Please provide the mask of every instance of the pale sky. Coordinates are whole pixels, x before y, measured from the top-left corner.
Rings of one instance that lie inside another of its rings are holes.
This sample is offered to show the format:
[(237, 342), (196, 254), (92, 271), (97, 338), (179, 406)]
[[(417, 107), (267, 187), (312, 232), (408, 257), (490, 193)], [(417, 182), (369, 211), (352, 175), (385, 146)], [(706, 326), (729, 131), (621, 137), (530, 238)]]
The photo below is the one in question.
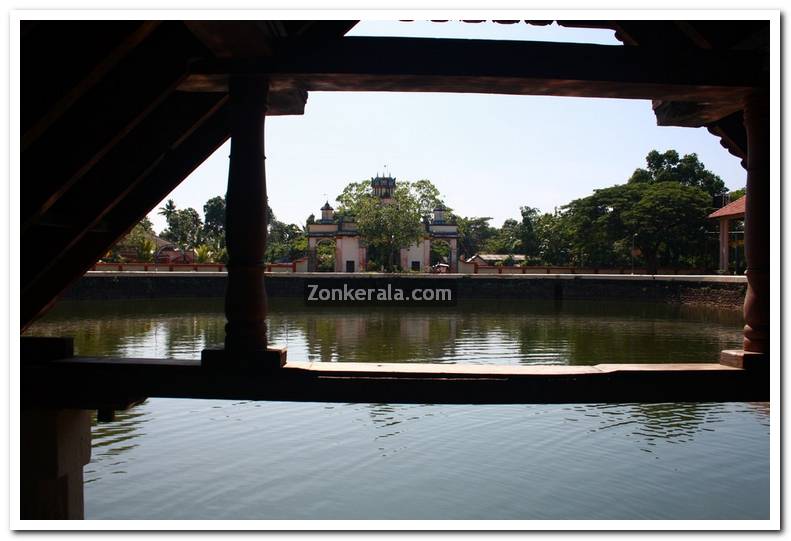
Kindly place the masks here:
[[(746, 174), (738, 159), (730, 155), (706, 129), (657, 127), (650, 101), (471, 94), (423, 93), (351, 93), (311, 92), (303, 115), (267, 117), (266, 124), (267, 185), (270, 205), (279, 220), (302, 225), (311, 212), (317, 215), (326, 198), (335, 206), (335, 198), (348, 182), (367, 179), (383, 171), (385, 164), (398, 180), (429, 179), (438, 187), (449, 207), (462, 216), (493, 216), (492, 225), (499, 226), (508, 218), (519, 218), (519, 206), (532, 206), (548, 212), (596, 189), (625, 182), (635, 168), (645, 166), (645, 156), (651, 149), (696, 153), (708, 169), (721, 176), (730, 190), (744, 187)], [(516, 25), (374, 21), (360, 22), (348, 35), (432, 37), (580, 42), (619, 45), (612, 31), (529, 26), (523, 23)], [(192, 207), (201, 212), (205, 201), (226, 191), (230, 142), (226, 143), (166, 198), (173, 198), (179, 208)], [(157, 232), (165, 228), (165, 221), (155, 210), (149, 215)]]

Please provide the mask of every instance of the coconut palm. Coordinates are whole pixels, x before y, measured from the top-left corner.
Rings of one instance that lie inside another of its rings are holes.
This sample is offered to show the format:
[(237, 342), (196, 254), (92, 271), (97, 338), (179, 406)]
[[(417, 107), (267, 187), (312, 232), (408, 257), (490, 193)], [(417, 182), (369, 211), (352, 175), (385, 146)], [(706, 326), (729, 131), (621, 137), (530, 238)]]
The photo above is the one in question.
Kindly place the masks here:
[(176, 211), (176, 204), (172, 199), (168, 199), (165, 205), (159, 208), (158, 214), (164, 216), (169, 223), (171, 217)]

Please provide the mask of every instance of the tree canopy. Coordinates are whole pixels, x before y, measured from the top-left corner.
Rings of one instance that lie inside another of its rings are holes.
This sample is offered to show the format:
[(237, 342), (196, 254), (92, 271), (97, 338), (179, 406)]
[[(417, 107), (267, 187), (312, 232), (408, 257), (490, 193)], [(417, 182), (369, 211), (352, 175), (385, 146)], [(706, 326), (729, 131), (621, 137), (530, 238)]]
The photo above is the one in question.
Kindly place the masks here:
[(369, 181), (350, 182), (336, 199), (339, 204), (336, 214), (340, 219), (350, 219), (354, 217), (359, 232), (369, 246), (369, 257), (375, 264), (388, 270), (395, 270), (400, 247), (408, 246), (420, 240), (424, 232), (423, 220), (429, 218), (435, 207), (445, 205), (438, 189), (428, 180), (423, 179), (413, 182), (399, 181), (396, 185), (391, 201), (385, 204), (374, 194)]
[(654, 183), (670, 181), (676, 182), (686, 186), (698, 187), (713, 197), (728, 192), (721, 178), (705, 168), (704, 164), (699, 161), (697, 154), (687, 154), (680, 158), (678, 152), (674, 150), (668, 150), (663, 153), (653, 150), (646, 156), (647, 169), (637, 168), (627, 182), (632, 183)]
[[(491, 217), (469, 217), (457, 215), (449, 209), (437, 187), (426, 178), (412, 182), (398, 181), (391, 201), (387, 205), (374, 195), (369, 180), (348, 183), (337, 197), (336, 221), (354, 220), (368, 247), (368, 255), (375, 268), (396, 269), (399, 250), (420, 240), (425, 233), (425, 223), (437, 206), (445, 207), (448, 221), (458, 226), (458, 254), (468, 257), (480, 253), (525, 254), (527, 264), (572, 265), (590, 267), (626, 266), (633, 261), (653, 272), (660, 266), (716, 266), (716, 239), (705, 232), (711, 225), (706, 218), (713, 208), (713, 196), (728, 193), (721, 178), (705, 168), (694, 153), (680, 157), (676, 150), (652, 151), (645, 157), (646, 168), (637, 168), (625, 183), (595, 190), (591, 195), (573, 200), (559, 209), (545, 213), (529, 205), (519, 206), (519, 217), (507, 219), (500, 227), (491, 226)], [(225, 198), (216, 195), (203, 205), (203, 218), (192, 208), (180, 209), (170, 199), (158, 210), (169, 226), (160, 234), (184, 250), (195, 249), (199, 260), (223, 261), (225, 257)], [(266, 261), (294, 261), (307, 253), (307, 226), (316, 220), (311, 214), (303, 226), (281, 222), (267, 205), (268, 236)], [(146, 218), (120, 244), (129, 253), (136, 250), (141, 261), (153, 256), (153, 228)], [(449, 254), (445, 243), (432, 243), (431, 262), (447, 260)], [(322, 246), (325, 262), (330, 267), (333, 252), (330, 246)], [(743, 196), (743, 189), (730, 192), (731, 201)]]

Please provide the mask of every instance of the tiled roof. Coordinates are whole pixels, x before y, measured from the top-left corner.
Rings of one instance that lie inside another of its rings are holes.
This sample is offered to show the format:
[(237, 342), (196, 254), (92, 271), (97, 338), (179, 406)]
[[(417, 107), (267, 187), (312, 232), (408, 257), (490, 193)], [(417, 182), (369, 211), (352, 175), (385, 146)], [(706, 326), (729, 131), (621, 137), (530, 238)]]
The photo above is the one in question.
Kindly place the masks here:
[(743, 217), (745, 213), (746, 196), (745, 195), (712, 213), (707, 217), (711, 219), (729, 217)]

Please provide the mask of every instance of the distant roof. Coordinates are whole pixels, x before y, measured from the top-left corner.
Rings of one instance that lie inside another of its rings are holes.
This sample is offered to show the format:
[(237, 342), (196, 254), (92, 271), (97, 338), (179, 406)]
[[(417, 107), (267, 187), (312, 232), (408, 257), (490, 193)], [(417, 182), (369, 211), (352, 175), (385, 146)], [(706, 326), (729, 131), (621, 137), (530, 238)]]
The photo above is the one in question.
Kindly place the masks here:
[(711, 219), (730, 217), (744, 217), (745, 213), (746, 195), (745, 195), (712, 213), (707, 217)]
[(159, 249), (163, 247), (168, 246), (174, 245), (173, 242), (162, 238), (152, 233), (146, 232), (145, 231), (144, 236), (154, 242), (157, 249)]
[(319, 210), (325, 211), (323, 210), (333, 210), (333, 209), (330, 205), (328, 201), (324, 203), (326, 204)]

